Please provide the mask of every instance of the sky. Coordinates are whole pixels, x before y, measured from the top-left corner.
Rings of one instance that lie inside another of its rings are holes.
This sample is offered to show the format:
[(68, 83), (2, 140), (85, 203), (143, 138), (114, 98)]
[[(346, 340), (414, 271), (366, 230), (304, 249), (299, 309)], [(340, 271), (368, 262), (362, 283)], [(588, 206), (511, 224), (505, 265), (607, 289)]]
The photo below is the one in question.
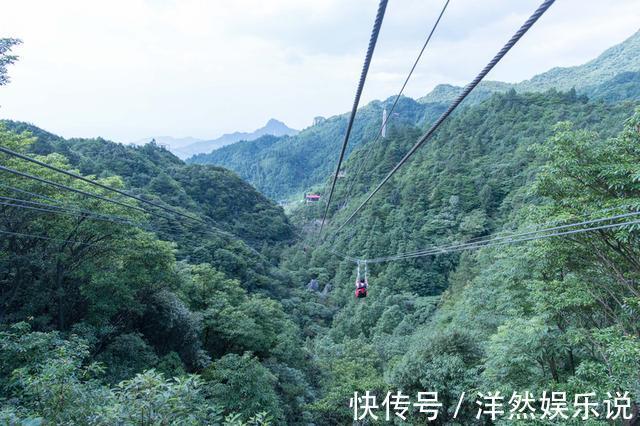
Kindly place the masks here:
[[(377, 0), (25, 0), (4, 2), (0, 8), (0, 37), (19, 37), (24, 43), (14, 50), (21, 60), (10, 68), (11, 84), (0, 88), (0, 118), (26, 121), (65, 137), (101, 137), (120, 142), (130, 142), (152, 136), (213, 138), (227, 132), (255, 130), (273, 117), (298, 130), (309, 126), (316, 115), (330, 116), (350, 110), (377, 8)], [(580, 65), (635, 33), (640, 27), (640, 0), (558, 0), (495, 69), (486, 78), (517, 83), (556, 66)], [(473, 78), (537, 7), (542, 0), (452, 0), (405, 93), (420, 98), (441, 83), (463, 85)], [(390, 0), (360, 105), (394, 95), (399, 89), (445, 0)]]

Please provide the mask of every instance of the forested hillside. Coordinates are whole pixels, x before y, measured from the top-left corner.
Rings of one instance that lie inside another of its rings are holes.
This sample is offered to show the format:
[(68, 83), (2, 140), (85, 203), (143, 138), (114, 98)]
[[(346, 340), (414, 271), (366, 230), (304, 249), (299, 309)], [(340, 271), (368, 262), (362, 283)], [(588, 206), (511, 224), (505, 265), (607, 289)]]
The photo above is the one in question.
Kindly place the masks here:
[[(287, 248), (278, 236), (283, 230), (262, 229), (271, 223), (245, 201), (260, 199), (269, 215), (293, 232), (282, 212), (224, 170), (183, 164), (156, 145), (133, 148), (96, 140), (65, 140), (29, 126), (36, 139), (17, 132), (27, 127), (20, 123), (6, 123), (1, 145), (59, 166), (94, 174), (102, 181), (175, 206), (187, 206), (225, 229), (241, 232), (234, 215), (247, 214), (246, 227), (255, 221), (263, 234), (247, 233), (258, 254), (247, 243), (183, 222), (178, 225), (3, 173), (3, 232), (1, 264), (3, 314), (0, 344), (2, 421), (108, 424), (118, 421), (147, 423), (176, 422), (241, 424), (349, 424), (353, 414), (347, 404), (354, 391), (370, 391), (382, 399), (387, 391), (438, 391), (443, 405), (439, 423), (449, 423), (460, 392), (470, 393), (457, 419), (467, 424), (475, 421), (474, 391), (500, 390), (504, 394), (526, 390), (539, 396), (543, 390), (592, 391), (604, 400), (608, 391), (623, 390), (638, 394), (637, 360), (640, 356), (638, 334), (637, 231), (630, 227), (469, 252), (370, 265), (370, 294), (365, 302), (353, 300), (354, 264), (334, 256), (329, 249), (363, 257), (392, 254), (440, 243), (465, 241), (509, 229), (526, 229), (536, 223), (561, 223), (602, 211), (621, 213), (640, 206), (638, 182), (640, 112), (631, 118), (636, 104), (593, 101), (572, 91), (520, 95), (512, 91), (466, 109), (447, 122), (436, 137), (340, 235), (333, 235), (337, 225), (415, 140), (421, 129), (400, 122), (389, 126), (388, 139), (370, 149), (356, 149), (346, 167), (367, 160), (353, 185), (340, 181), (336, 204), (346, 206), (331, 210), (327, 240), (317, 245), (315, 236)], [(96, 188), (4, 155), (2, 165), (91, 191)], [(74, 206), (74, 214), (55, 214), (11, 206), (7, 197), (36, 201), (26, 191), (43, 195), (46, 205)], [(292, 220), (302, 228), (320, 216), (320, 205), (296, 210)], [(308, 292), (303, 286), (313, 276), (334, 291)], [(194, 190), (214, 185), (218, 191), (206, 197)], [(407, 415), (418, 423), (423, 415), (412, 409)], [(138, 224), (113, 223), (116, 217)]]
[[(276, 138), (272, 136), (265, 136), (256, 140), (239, 142), (216, 150), (209, 154), (196, 155), (186, 162), (197, 164), (216, 164), (233, 170), (270, 198), (277, 199), (305, 191), (318, 184), (332, 171), (332, 163), (327, 161), (340, 147), (347, 124), (347, 114), (332, 117), (321, 123), (303, 130), (295, 136)], [(385, 105), (388, 110), (393, 102), (393, 97), (383, 102), (375, 101), (359, 110), (353, 129), (348, 154), (355, 148), (376, 137), (382, 118), (382, 112)], [(432, 121), (445, 110), (444, 104), (422, 104), (403, 96), (396, 108), (396, 114), (390, 121), (398, 124), (403, 123), (420, 126)]]
[[(466, 109), (448, 121), (402, 172), (389, 183), (339, 235), (333, 232), (420, 135), (418, 128), (391, 126), (389, 141), (352, 154), (346, 168), (366, 159), (362, 173), (348, 195), (349, 183), (339, 183), (336, 206), (347, 200), (346, 206), (332, 209), (326, 240), (309, 252), (294, 250), (284, 257), (286, 268), (310, 270), (337, 285), (332, 300), (339, 308), (330, 328), (318, 333), (313, 347), (323, 372), (320, 397), (312, 406), (328, 420), (324, 424), (346, 424), (354, 414), (345, 404), (340, 412), (334, 408), (357, 392), (372, 391), (380, 403), (388, 391), (400, 391), (414, 399), (419, 391), (437, 391), (443, 406), (436, 423), (450, 423), (462, 391), (468, 395), (457, 418), (463, 425), (477, 422), (476, 392), (501, 391), (506, 412), (511, 393), (528, 391), (538, 399), (543, 391), (594, 392), (602, 402), (609, 392), (627, 390), (638, 403), (640, 356), (638, 266), (638, 225), (450, 254), (442, 254), (369, 265), (370, 293), (365, 302), (353, 298), (354, 264), (333, 254), (332, 250), (359, 258), (371, 258), (445, 244), (461, 243), (506, 230), (530, 230), (538, 224), (560, 224), (632, 211), (639, 206), (640, 113), (635, 102), (612, 104), (577, 95), (574, 91), (518, 94), (513, 90)], [(309, 223), (321, 216), (323, 206), (304, 206), (293, 216), (297, 224)], [(410, 408), (409, 420), (421, 424), (424, 414)]]
[[(620, 75), (626, 75), (627, 79), (633, 76), (637, 84), (637, 73), (640, 69), (640, 60), (638, 54), (640, 50), (640, 30), (622, 43), (608, 49), (596, 58), (582, 65), (564, 68), (560, 67), (555, 68), (529, 79), (516, 84), (493, 81), (487, 81), (481, 82), (477, 90), (466, 103), (474, 104), (486, 99), (495, 93), (502, 93), (512, 89), (521, 93), (530, 92), (543, 92), (550, 89), (566, 91), (574, 89), (580, 94), (584, 94), (594, 98), (607, 98), (601, 95), (604, 87), (610, 86), (610, 81), (618, 79)], [(437, 102), (450, 102), (457, 96), (462, 88), (450, 85), (439, 85), (432, 92), (419, 100), (426, 103)], [(638, 99), (639, 94), (634, 91), (632, 99)]]
[[(299, 329), (281, 302), (291, 296), (292, 280), (275, 267), (284, 243), (290, 243), (295, 232), (281, 210), (229, 171), (211, 166), (187, 166), (165, 150), (154, 145), (127, 147), (99, 139), (66, 140), (24, 123), (5, 122), (0, 129), (0, 146), (73, 171), (201, 219), (205, 224), (154, 209), (152, 215), (2, 171), (0, 210), (2, 221), (0, 244), (0, 423), (25, 422), (32, 424), (138, 424), (194, 424), (223, 422), (229, 424), (297, 423), (304, 413), (298, 407), (309, 398), (298, 393), (296, 386), (306, 386), (308, 370)], [(130, 200), (23, 160), (1, 154), (1, 166), (129, 204)]]
[(210, 166), (205, 167), (187, 166), (167, 150), (151, 143), (141, 146), (127, 146), (100, 139), (76, 139), (66, 140), (30, 125), (18, 122), (3, 122), (7, 128), (16, 132), (29, 131), (37, 137), (32, 149), (36, 154), (45, 155), (55, 152), (63, 153), (72, 165), (83, 174), (101, 176), (119, 175), (127, 186), (155, 201), (181, 207), (186, 212), (196, 212), (205, 216), (222, 229), (236, 234), (247, 241), (256, 243), (284, 241), (292, 239), (293, 233), (281, 209), (276, 206), (231, 172), (222, 168)]
[[(273, 138), (269, 137), (249, 142), (244, 141), (221, 148), (210, 153), (198, 155), (187, 161), (199, 164), (215, 164), (231, 169), (272, 199), (280, 199), (317, 188), (332, 171), (333, 164), (325, 159), (333, 158), (341, 143), (347, 121), (347, 114), (330, 118), (325, 122), (306, 129), (294, 137)], [(472, 106), (489, 98), (495, 93), (503, 93), (512, 89), (519, 93), (542, 92), (552, 89), (567, 91), (575, 87), (577, 93), (586, 95), (592, 99), (602, 99), (608, 102), (640, 99), (640, 31), (624, 42), (605, 51), (597, 58), (583, 65), (569, 68), (556, 68), (517, 84), (492, 81), (482, 82), (469, 96), (463, 105)], [(432, 92), (416, 101), (404, 97), (389, 122), (398, 124), (403, 123), (422, 128), (437, 118), (463, 88), (450, 85), (439, 85)], [(346, 155), (350, 155), (353, 149), (367, 144), (374, 139), (381, 124), (383, 106), (390, 108), (393, 98), (382, 102), (373, 102), (359, 110)]]

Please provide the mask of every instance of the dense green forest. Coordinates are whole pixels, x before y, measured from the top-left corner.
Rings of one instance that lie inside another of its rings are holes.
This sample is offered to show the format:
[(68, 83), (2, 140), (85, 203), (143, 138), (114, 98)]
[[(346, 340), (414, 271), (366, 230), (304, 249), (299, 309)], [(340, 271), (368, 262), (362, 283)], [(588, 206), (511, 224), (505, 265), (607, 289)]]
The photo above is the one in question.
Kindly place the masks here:
[[(1, 268), (2, 324), (14, 324), (2, 331), (2, 394), (10, 400), (18, 393), (25, 396), (18, 406), (3, 404), (3, 418), (40, 416), (58, 423), (81, 423), (89, 411), (96, 409), (95, 423), (108, 424), (118, 417), (146, 415), (152, 423), (196, 410), (193, 423), (236, 413), (244, 419), (267, 410), (271, 419), (282, 420), (285, 413), (276, 403), (281, 398), (297, 398), (276, 387), (278, 375), (293, 376), (293, 382), (307, 380), (301, 370), (305, 362), (295, 324), (274, 297), (284, 295), (291, 287), (291, 280), (274, 267), (274, 260), (294, 231), (281, 210), (230, 172), (214, 167), (186, 166), (159, 146), (127, 147), (102, 140), (64, 140), (28, 126), (32, 133), (22, 133), (23, 123), (5, 123), (0, 134), (2, 147), (31, 154), (48, 163), (98, 178), (103, 183), (130, 190), (147, 198), (195, 212), (212, 225), (182, 219), (159, 218), (5, 173), (1, 185), (3, 226)], [(1, 165), (95, 193), (92, 186), (4, 155)], [(258, 385), (264, 392), (251, 403), (239, 403), (233, 394), (247, 391)], [(136, 399), (147, 392), (157, 394), (149, 407), (128, 407), (126, 399)], [(227, 372), (247, 372), (234, 382)], [(195, 372), (201, 373), (174, 382), (171, 378)], [(236, 233), (244, 239), (213, 230), (219, 228)], [(52, 208), (26, 211), (24, 205)], [(175, 408), (163, 400), (179, 399)], [(108, 386), (132, 379), (114, 390)], [(199, 405), (214, 397), (217, 404)], [(212, 386), (202, 391), (202, 379)], [(255, 383), (245, 381), (252, 375)]]
[[(324, 395), (315, 405), (338, 424), (346, 423), (352, 414), (345, 409), (340, 416), (333, 408), (351, 392), (373, 390), (382, 398), (389, 391), (400, 390), (413, 397), (420, 391), (437, 391), (444, 405), (439, 422), (450, 423), (460, 392), (500, 390), (504, 396), (523, 389), (538, 395), (543, 391), (595, 391), (600, 397), (621, 388), (638, 397), (640, 354), (637, 273), (638, 240), (637, 225), (613, 230), (455, 254), (445, 254), (370, 266), (371, 293), (364, 304), (352, 298), (354, 265), (331, 254), (330, 249), (362, 258), (399, 253), (439, 244), (466, 241), (507, 229), (526, 229), (534, 224), (572, 221), (605, 208), (618, 213), (638, 208), (638, 151), (640, 116), (633, 103), (610, 104), (569, 93), (553, 92), (519, 95), (512, 91), (495, 97), (452, 118), (408, 167), (386, 187), (340, 235), (332, 233), (368, 191), (412, 144), (419, 132), (411, 128), (392, 127), (391, 142), (374, 148), (347, 207), (333, 211), (326, 242), (308, 254), (296, 251), (285, 257), (287, 268), (311, 264), (321, 277), (340, 283), (334, 295), (341, 307), (328, 330), (315, 339), (315, 348), (325, 368)], [(321, 216), (321, 205), (296, 212), (294, 222), (304, 224)], [(464, 424), (474, 421), (477, 409), (471, 398), (462, 417)], [(349, 184), (338, 189), (337, 199), (345, 198)], [(411, 420), (421, 423), (421, 414), (412, 412)], [(367, 363), (358, 362), (364, 353)], [(359, 160), (355, 152), (350, 161)]]
[[(510, 89), (470, 103), (445, 122), (437, 133), (341, 233), (336, 229), (418, 138), (443, 106), (403, 98), (385, 139), (373, 145), (383, 102), (367, 105), (354, 131), (355, 142), (346, 164), (347, 178), (339, 181), (324, 239), (314, 233), (323, 204), (299, 206), (290, 216), (234, 173), (213, 165), (185, 164), (159, 145), (127, 146), (100, 139), (65, 139), (23, 122), (3, 121), (0, 127), (0, 145), (200, 219), (192, 220), (151, 208), (145, 213), (0, 170), (0, 424), (116, 424), (337, 425), (354, 423), (350, 397), (369, 390), (381, 404), (388, 392), (400, 391), (414, 399), (419, 391), (437, 391), (442, 407), (434, 424), (492, 424), (491, 418), (478, 417), (477, 393), (501, 391), (508, 416), (510, 394), (528, 391), (538, 399), (543, 391), (593, 392), (599, 402), (620, 391), (631, 394), (630, 410), (637, 419), (640, 402), (640, 229), (638, 224), (540, 240), (369, 265), (369, 298), (354, 300), (355, 264), (334, 255), (333, 250), (360, 258), (384, 256), (436, 245), (470, 241), (508, 231), (525, 231), (539, 224), (560, 224), (636, 211), (640, 206), (640, 107), (637, 75), (627, 70), (599, 85), (597, 95), (575, 90), (522, 93)], [(265, 195), (277, 197), (325, 183), (332, 166), (326, 160), (346, 124), (343, 115), (287, 138), (265, 137), (215, 152), (249, 168), (253, 157), (271, 149), (252, 173), (274, 172), (264, 176)], [(15, 157), (0, 153), (0, 165), (142, 208), (148, 206)], [(294, 162), (306, 149), (312, 166), (304, 173), (266, 163), (270, 161)], [(412, 405), (406, 413), (407, 424), (426, 424), (425, 414)], [(367, 420), (356, 424), (385, 424), (383, 407), (377, 421)], [(321, 291), (307, 290), (310, 279), (317, 278)], [(600, 405), (601, 418), (589, 424), (609, 424)], [(468, 395), (453, 419), (461, 393)], [(579, 423), (579, 419), (555, 419), (560, 423)], [(404, 423), (391, 412), (391, 423)]]

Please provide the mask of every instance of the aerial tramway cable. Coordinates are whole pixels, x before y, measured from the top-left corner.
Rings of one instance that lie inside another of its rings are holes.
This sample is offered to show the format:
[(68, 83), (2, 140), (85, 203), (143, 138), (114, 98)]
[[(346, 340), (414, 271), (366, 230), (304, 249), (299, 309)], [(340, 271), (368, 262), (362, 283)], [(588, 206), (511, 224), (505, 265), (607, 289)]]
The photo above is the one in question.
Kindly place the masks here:
[(380, 0), (378, 9), (367, 51), (359, 82), (357, 88), (355, 97), (342, 146), (336, 169), (331, 186), (325, 209), (318, 234), (318, 239), (321, 235), (330, 206), (331, 201), (347, 146), (358, 107), (363, 88), (365, 83), (370, 64), (377, 41), (384, 16), (388, 0)]
[[(36, 159), (9, 149), (5, 147), (0, 146), (0, 152), (38, 165), (65, 175), (70, 177), (118, 194), (135, 200), (148, 205), (158, 208), (162, 210), (203, 224), (208, 226), (217, 232), (221, 233), (228, 236), (233, 236), (232, 234), (225, 232), (197, 217), (183, 213), (179, 211), (162, 205), (157, 203), (137, 196), (105, 184), (92, 180), (80, 175), (46, 163)], [(122, 203), (121, 205), (128, 206), (151, 214), (155, 214), (148, 210)]]
[[(0, 230), (0, 234), (16, 236), (21, 237), (38, 239), (52, 241), (69, 242), (69, 240), (59, 238), (55, 238), (39, 235), (24, 233), (15, 232)], [(88, 246), (92, 246), (101, 245), (101, 242), (91, 243), (86, 243), (76, 241), (72, 242), (76, 245)]]
[[(39, 182), (95, 199), (105, 202), (146, 213), (156, 217), (162, 218), (174, 222), (175, 218), (133, 205), (125, 203), (75, 188), (17, 170), (0, 165), (0, 171), (4, 171), (12, 174)], [(217, 234), (240, 240), (240, 238), (231, 233), (224, 231), (201, 220), (198, 220), (199, 223), (208, 226), (202, 231)], [(250, 245), (246, 244), (246, 248), (252, 252), (257, 256), (261, 257), (262, 255)], [(10, 186), (2, 184), (3, 187), (10, 188)], [(158, 230), (151, 230), (157, 232), (166, 232)], [(38, 194), (33, 194), (36, 195), (45, 196)]]
[[(0, 201), (0, 205), (15, 208), (20, 208), (29, 210), (59, 214), (78, 217), (86, 217), (108, 222), (126, 225), (136, 226), (135, 223), (119, 217), (115, 217), (85, 210), (78, 210), (63, 208), (57, 206), (53, 206), (43, 203), (32, 202), (27, 200), (14, 199), (14, 202)], [(6, 200), (9, 197), (0, 197), (0, 199)], [(20, 204), (16, 204), (15, 202), (22, 202)]]
[(598, 230), (602, 230), (616, 228), (631, 225), (640, 224), (640, 219), (635, 220), (603, 225), (593, 227), (567, 230), (563, 231), (540, 235), (535, 235), (525, 238), (510, 239), (483, 244), (472, 244), (465, 246), (464, 245), (453, 248), (435, 248), (431, 251), (412, 254), (402, 254), (396, 257), (383, 258), (377, 259), (368, 259), (367, 262), (372, 263), (379, 263), (402, 260), (426, 256), (450, 253), (487, 247), (493, 247), (505, 245), (538, 240), (553, 237), (570, 235)]
[(534, 24), (554, 2), (556, 0), (545, 0), (486, 66), (481, 71), (463, 90), (447, 109), (429, 129), (413, 146), (376, 187), (336, 231), (336, 233), (340, 232), (362, 209), (384, 185), (435, 132), (445, 120), (462, 102), (467, 96), (483, 79), (517, 42)]
[[(0, 183), (0, 188), (4, 188), (13, 191), (28, 195), (36, 198), (40, 198), (62, 206), (66, 208), (74, 208), (77, 206), (70, 206), (62, 201), (48, 197), (42, 194), (36, 193), (12, 186)], [(102, 216), (120, 219), (126, 221), (130, 219), (122, 216), (108, 215), (101, 213), (87, 210), (87, 213)], [(205, 228), (200, 231), (214, 235), (219, 235), (218, 231), (211, 230), (207, 228)], [(159, 229), (153, 228), (146, 229), (146, 227), (139, 225), (135, 225), (149, 231), (156, 232), (167, 232)], [(167, 227), (171, 230), (176, 232), (180, 230), (177, 226), (168, 224)], [(35, 203), (33, 200), (19, 200), (23, 202)], [(51, 204), (41, 203), (44, 206), (51, 206)], [(10, 198), (8, 197), (0, 197), (0, 199), (5, 198)]]
[[(171, 221), (175, 221), (176, 218), (134, 205), (126, 203), (82, 190), (75, 188), (37, 176), (3, 166), (0, 165), (0, 171), (4, 171), (18, 176), (33, 180), (62, 189), (105, 202), (117, 205), (129, 209), (135, 210)], [(206, 221), (198, 219), (198, 222), (207, 226), (217, 233), (227, 236), (234, 237), (231, 233), (221, 230), (207, 223)], [(62, 173), (69, 175), (74, 175), (74, 174), (52, 166), (47, 165), (43, 163), (48, 168), (58, 169)], [(103, 185), (85, 178), (77, 175), (81, 180), (94, 183), (101, 187)], [(161, 207), (162, 210), (174, 214), (174, 210)], [(136, 199), (140, 197), (129, 196)], [(39, 160), (31, 159), (40, 163)], [(0, 151), (4, 152), (1, 147)], [(119, 191), (114, 188), (112, 189)]]
[(359, 176), (363, 166), (368, 160), (372, 152), (372, 148), (380, 138), (386, 125), (393, 113), (410, 79), (429, 43), (440, 21), (446, 10), (450, 0), (446, 0), (444, 5), (439, 15), (429, 33), (407, 76), (392, 105), (387, 116), (383, 119), (382, 124), (375, 139), (369, 144), (369, 148), (365, 154), (364, 158), (359, 162), (355, 172), (350, 180), (350, 184), (346, 192), (346, 198), (349, 199), (354, 186)]
[(3, 188), (16, 192), (32, 196), (33, 197), (44, 199), (50, 201), (54, 203), (60, 204), (61, 202), (62, 201), (58, 200), (48, 197), (42, 194), (36, 193), (19, 188), (13, 186), (0, 183), (0, 187)]
[(33, 180), (75, 193), (96, 199), (105, 202), (146, 213), (153, 214), (153, 213), (137, 206), (128, 204), (99, 195), (75, 188), (33, 175), (17, 170), (0, 165), (0, 171), (4, 171), (18, 176)]
[(483, 240), (472, 242), (435, 246), (418, 251), (382, 257), (368, 259), (364, 259), (351, 257), (332, 251), (332, 253), (355, 263), (365, 262), (370, 263), (380, 263), (443, 254), (488, 247), (502, 246), (503, 245), (537, 240), (552, 237), (569, 235), (597, 230), (610, 229), (640, 223), (640, 219), (628, 221), (575, 229), (568, 229), (580, 226), (591, 225), (614, 220), (626, 219), (640, 215), (640, 211), (634, 211), (601, 218), (592, 219), (526, 232), (522, 232), (504, 236), (496, 237), (487, 237)]
[[(109, 215), (96, 212), (90, 210), (67, 208), (60, 206), (56, 206), (45, 203), (39, 203), (33, 201), (0, 196), (0, 200), (6, 200), (24, 203), (28, 204), (17, 204), (4, 201), (0, 201), (0, 206), (4, 206), (8, 207), (55, 214), (72, 216), (78, 218), (86, 218), (94, 220), (135, 227), (146, 231), (158, 233), (167, 233), (167, 231), (142, 224), (133, 222), (124, 217)], [(205, 229), (204, 232), (215, 233), (211, 230)], [(170, 230), (176, 231), (175, 228), (170, 227)], [(254, 251), (254, 253), (259, 255), (259, 253)], [(249, 247), (252, 251), (254, 250)]]

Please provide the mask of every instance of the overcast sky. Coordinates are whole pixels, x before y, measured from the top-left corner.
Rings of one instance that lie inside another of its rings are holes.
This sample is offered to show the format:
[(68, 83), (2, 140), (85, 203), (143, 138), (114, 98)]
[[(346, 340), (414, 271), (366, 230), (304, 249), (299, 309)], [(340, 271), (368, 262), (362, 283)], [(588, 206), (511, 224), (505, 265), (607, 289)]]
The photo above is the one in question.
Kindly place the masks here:
[[(377, 6), (377, 0), (22, 0), (2, 2), (0, 17), (0, 37), (20, 37), (25, 43), (15, 50), (21, 60), (9, 70), (13, 82), (0, 89), (0, 117), (28, 121), (62, 136), (103, 137), (122, 142), (163, 135), (212, 138), (226, 132), (254, 130), (274, 116), (295, 128), (307, 127), (315, 115), (329, 116), (350, 110)], [(640, 28), (640, 0), (559, 0), (489, 75), (490, 79), (517, 82), (556, 66), (578, 65), (593, 58), (607, 48), (624, 40)], [(539, 4), (540, 0), (452, 0), (430, 46), (407, 89), (408, 96), (421, 97), (439, 83), (467, 84)], [(443, 4), (440, 0), (390, 0), (361, 104), (396, 93)]]

